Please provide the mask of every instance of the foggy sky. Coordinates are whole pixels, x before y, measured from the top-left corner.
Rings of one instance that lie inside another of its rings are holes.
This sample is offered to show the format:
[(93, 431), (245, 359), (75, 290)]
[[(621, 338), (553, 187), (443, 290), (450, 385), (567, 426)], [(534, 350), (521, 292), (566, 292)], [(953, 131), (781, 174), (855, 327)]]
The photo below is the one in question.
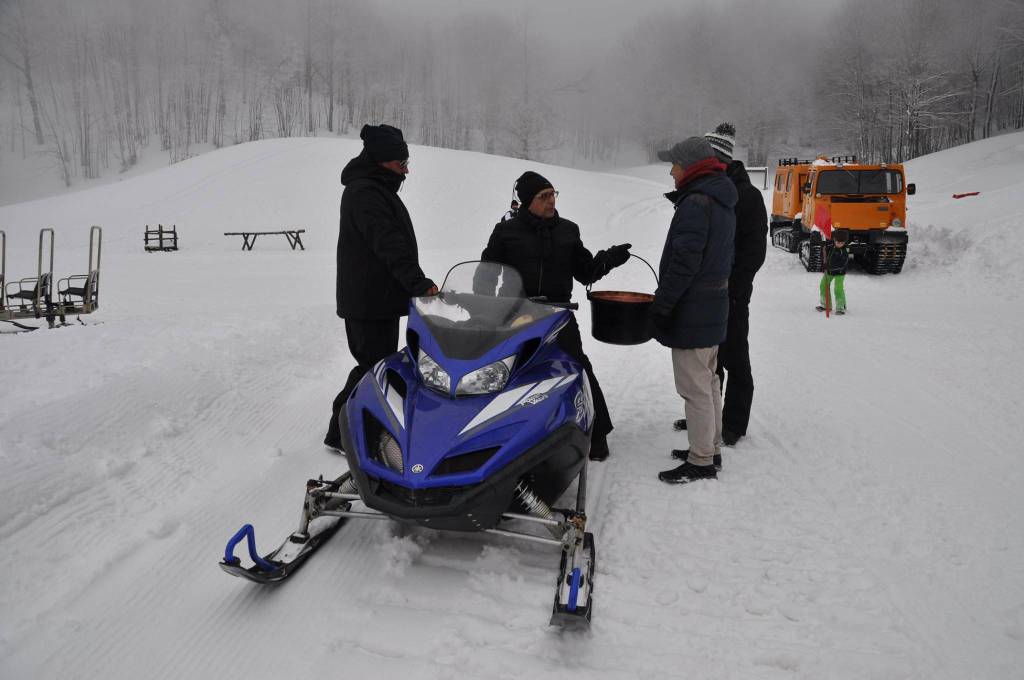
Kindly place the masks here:
[[(567, 150), (592, 162), (618, 153), (621, 143), (651, 149), (667, 140), (700, 133), (725, 120), (736, 123), (741, 144), (756, 145), (760, 160), (793, 146), (878, 145), (876, 130), (885, 127), (890, 137), (949, 128), (948, 141), (970, 134), (1001, 106), (996, 126), (1006, 125), (1016, 92), (997, 79), (1000, 56), (996, 20), (960, 0), (449, 0), (155, 0), (0, 0), (0, 109), (0, 129), (11, 141), (23, 135), (27, 79), (18, 72), (27, 46), (41, 91), (48, 95), (40, 108), (50, 127), (72, 129), (74, 117), (105, 128), (103, 134), (140, 136), (145, 144), (152, 130), (138, 119), (151, 116), (167, 140), (183, 116), (183, 155), (191, 142), (206, 142), (211, 108), (192, 111), (197, 97), (219, 97), (215, 144), (311, 132), (339, 107), (343, 132), (363, 122), (403, 121), (417, 142), (542, 159), (548, 151)], [(1018, 7), (1024, 27), (1024, 0), (999, 0), (1001, 7)], [(990, 93), (984, 120), (979, 117), (984, 82)], [(204, 126), (196, 137), (188, 123), (195, 114)], [(99, 88), (103, 94), (83, 102), (78, 94)]]

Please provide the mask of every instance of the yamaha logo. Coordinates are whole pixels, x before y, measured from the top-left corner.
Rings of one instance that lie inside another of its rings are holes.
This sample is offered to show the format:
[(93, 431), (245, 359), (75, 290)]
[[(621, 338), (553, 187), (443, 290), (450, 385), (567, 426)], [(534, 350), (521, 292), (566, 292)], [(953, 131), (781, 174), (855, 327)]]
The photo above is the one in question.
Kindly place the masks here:
[(418, 474), (423, 472), (424, 468), (422, 464), (416, 464), (412, 466), (411, 470), (414, 474)]
[(529, 406), (535, 405), (542, 402), (549, 396), (545, 393), (540, 393), (538, 394), (531, 395), (523, 400), (523, 404)]

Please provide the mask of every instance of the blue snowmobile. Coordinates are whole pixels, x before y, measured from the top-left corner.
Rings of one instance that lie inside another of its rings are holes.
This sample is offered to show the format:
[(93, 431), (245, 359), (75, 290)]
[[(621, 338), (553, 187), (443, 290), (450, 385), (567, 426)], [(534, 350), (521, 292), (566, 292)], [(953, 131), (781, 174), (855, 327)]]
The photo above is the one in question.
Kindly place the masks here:
[[(282, 581), (349, 518), (391, 519), (441, 530), (488, 532), (561, 547), (561, 558), (551, 623), (590, 623), (595, 555), (593, 535), (586, 531), (586, 472), (594, 412), (589, 382), (582, 367), (559, 348), (555, 340), (577, 305), (526, 298), (519, 273), (511, 267), (489, 262), (465, 262), (451, 268), (438, 295), (411, 300), (405, 348), (377, 364), (358, 384), (339, 420), (349, 470), (335, 480), (309, 480), (299, 528), (278, 549), (261, 558), (256, 551), (253, 528), (247, 524), (229, 541), (221, 567), (228, 573), (262, 583)], [(577, 479), (575, 506), (571, 510), (552, 507)], [(244, 538), (254, 565), (245, 568), (232, 552)]]

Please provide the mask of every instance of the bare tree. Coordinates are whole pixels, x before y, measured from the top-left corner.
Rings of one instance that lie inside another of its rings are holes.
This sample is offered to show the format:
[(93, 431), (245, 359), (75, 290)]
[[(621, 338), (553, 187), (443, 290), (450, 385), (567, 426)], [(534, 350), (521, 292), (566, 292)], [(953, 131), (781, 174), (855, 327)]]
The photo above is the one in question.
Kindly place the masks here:
[(36, 142), (38, 146), (44, 143), (42, 126), (40, 118), (40, 110), (33, 73), (32, 63), (37, 54), (33, 48), (34, 42), (30, 33), (25, 11), (24, 0), (7, 0), (7, 5), (0, 7), (0, 58), (10, 64), (21, 75), (31, 111)]

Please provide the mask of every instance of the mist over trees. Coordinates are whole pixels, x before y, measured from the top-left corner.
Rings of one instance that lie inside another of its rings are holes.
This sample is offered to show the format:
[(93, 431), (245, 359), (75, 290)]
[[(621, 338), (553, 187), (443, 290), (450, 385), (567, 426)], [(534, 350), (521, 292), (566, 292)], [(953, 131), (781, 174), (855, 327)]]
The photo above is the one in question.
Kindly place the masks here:
[(204, 149), (271, 137), (356, 133), (363, 122), (388, 122), (402, 128), (411, 142), (585, 166), (616, 163), (631, 151), (637, 159), (683, 136), (705, 132), (724, 120), (734, 121), (751, 165), (808, 149), (898, 161), (1024, 126), (1024, 0), (995, 0), (979, 4), (938, 0), (852, 0), (812, 3), (791, 0), (607, 4), (598, 1), (558, 3), (430, 2), (307, 0), (286, 4), (249, 0), (83, 0), (0, 0), (0, 146), (9, 154), (50, 154), (65, 183), (131, 167), (156, 143), (172, 163)]

